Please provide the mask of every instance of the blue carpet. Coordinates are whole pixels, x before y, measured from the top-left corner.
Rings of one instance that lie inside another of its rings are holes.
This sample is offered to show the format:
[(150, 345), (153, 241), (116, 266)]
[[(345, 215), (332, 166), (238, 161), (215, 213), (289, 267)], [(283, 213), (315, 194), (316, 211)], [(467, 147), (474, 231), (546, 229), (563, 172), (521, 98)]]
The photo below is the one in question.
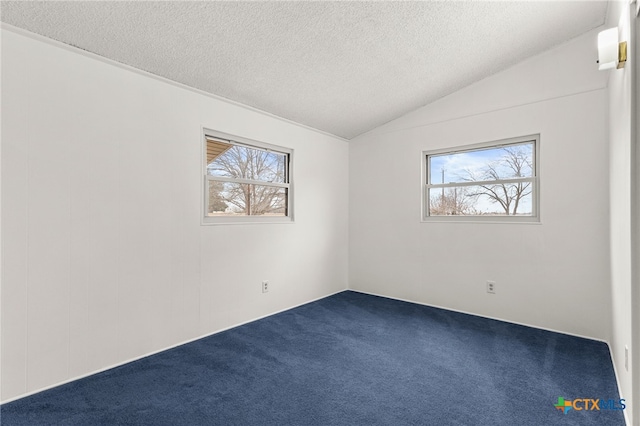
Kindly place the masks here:
[[(603, 343), (414, 304), (348, 291), (209, 337), (1, 406), (2, 425), (351, 425), (624, 425), (622, 410), (611, 409), (619, 397), (607, 345)], [(565, 414), (554, 407), (560, 396), (576, 405)], [(582, 399), (600, 399), (584, 409)]]

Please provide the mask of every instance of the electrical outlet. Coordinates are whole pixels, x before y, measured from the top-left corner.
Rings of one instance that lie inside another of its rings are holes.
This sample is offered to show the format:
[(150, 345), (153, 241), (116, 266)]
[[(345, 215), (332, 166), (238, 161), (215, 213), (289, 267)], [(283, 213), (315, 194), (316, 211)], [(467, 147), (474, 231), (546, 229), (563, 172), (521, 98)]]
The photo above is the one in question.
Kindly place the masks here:
[(262, 291), (263, 293), (267, 293), (269, 290), (269, 281), (265, 280), (266, 281), (262, 281)]
[(495, 281), (486, 281), (486, 285), (487, 289), (486, 288), (487, 293), (494, 294), (495, 294), (496, 290), (496, 285)]
[(629, 350), (627, 345), (625, 345), (625, 370), (628, 371), (629, 369)]

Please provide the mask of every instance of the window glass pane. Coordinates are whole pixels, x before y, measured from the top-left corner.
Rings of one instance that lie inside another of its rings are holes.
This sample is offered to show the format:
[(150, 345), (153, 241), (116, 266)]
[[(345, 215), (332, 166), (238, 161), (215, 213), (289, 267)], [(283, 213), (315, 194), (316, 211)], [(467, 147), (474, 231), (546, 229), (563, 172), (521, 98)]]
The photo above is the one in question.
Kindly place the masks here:
[(233, 145), (225, 143), (207, 140), (207, 174), (211, 176), (216, 176), (239, 179), (246, 179), (267, 182), (286, 183), (287, 179), (286, 170), (287, 154), (257, 149), (239, 145)]
[(209, 202), (207, 212), (208, 216), (287, 216), (287, 201), (288, 189), (286, 188), (263, 185), (245, 184), (208, 180)]
[(485, 181), (523, 177), (534, 177), (534, 142), (522, 143), (492, 148), (437, 155), (428, 156), (430, 174), (429, 179), (429, 184), (455, 183), (464, 182)]
[(533, 216), (532, 204), (533, 198), (532, 192), (533, 182), (510, 183), (439, 188), (429, 188), (429, 216), (449, 216), (453, 215), (470, 216), (505, 216), (509, 215), (528, 216)]

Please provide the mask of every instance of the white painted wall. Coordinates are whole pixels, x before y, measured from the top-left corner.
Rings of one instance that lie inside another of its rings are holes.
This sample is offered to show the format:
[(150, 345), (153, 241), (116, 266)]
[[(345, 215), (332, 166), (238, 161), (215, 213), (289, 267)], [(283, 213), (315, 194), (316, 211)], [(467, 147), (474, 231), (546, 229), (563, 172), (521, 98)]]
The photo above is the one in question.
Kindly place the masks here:
[[(246, 108), (203, 95), (5, 28), (2, 32), (2, 398), (3, 402), (155, 351), (345, 289), (347, 284), (348, 145), (343, 141)], [(295, 224), (201, 226), (201, 131), (204, 127), (295, 149)], [(259, 283), (265, 278), (271, 281), (270, 293), (262, 295)]]
[[(628, 84), (626, 74), (596, 72), (595, 31), (517, 65), (354, 140), (351, 144), (240, 106), (234, 105), (11, 31), (2, 30), (2, 397), (4, 401), (347, 288), (348, 259), (350, 288), (610, 341), (624, 397), (630, 395), (631, 376), (623, 372), (619, 346), (630, 340), (631, 244), (625, 229), (631, 230), (630, 157), (625, 157), (625, 98), (615, 86)], [(420, 223), (420, 152), (427, 149), (475, 143), (541, 132), (542, 225)], [(202, 126), (295, 149), (296, 223), (286, 225), (200, 226), (200, 130)], [(486, 295), (484, 280), (497, 280), (497, 295)], [(264, 296), (259, 289), (261, 279), (271, 279), (271, 292)], [(569, 198), (565, 188), (578, 183)], [(350, 201), (345, 183), (350, 180)]]
[[(637, 395), (634, 400), (632, 378), (633, 370), (631, 361), (634, 357), (631, 352), (629, 369), (625, 369), (625, 344), (632, 351), (638, 351), (640, 340), (632, 335), (632, 327), (633, 319), (638, 317), (632, 313), (632, 302), (636, 293), (632, 290), (632, 230), (639, 219), (632, 216), (635, 186), (632, 182), (635, 177), (632, 133), (632, 98), (634, 91), (633, 82), (634, 65), (632, 31), (631, 25), (635, 25), (635, 18), (631, 20), (630, 8), (635, 10), (635, 6), (623, 1), (614, 1), (609, 3), (606, 28), (619, 27), (620, 39), (629, 42), (630, 54), (625, 68), (608, 72), (610, 177), (610, 200), (611, 212), (610, 225), (611, 255), (612, 327), (611, 347), (613, 360), (617, 373), (622, 397), (630, 401), (637, 401)], [(630, 403), (625, 413), (631, 424), (640, 424), (638, 419), (634, 419), (634, 403)]]
[[(609, 183), (606, 74), (597, 72), (595, 42), (597, 32), (593, 31), (570, 42), (495, 75), (360, 137), (350, 143), (350, 287), (354, 289), (599, 339), (608, 340), (611, 332), (609, 249)], [(421, 154), (423, 150), (452, 147), (525, 135), (541, 133), (541, 224), (421, 223)], [(497, 281), (497, 295), (486, 294), (485, 280)]]
[[(632, 305), (631, 309), (632, 315), (632, 380), (632, 403), (635, 407), (640, 405), (640, 60), (636, 59), (640, 53), (640, 29), (638, 23), (640, 19), (640, 3), (636, 2), (636, 18), (631, 13), (631, 33), (635, 32), (633, 44), (630, 48), (633, 56), (632, 62), (634, 69), (632, 96), (632, 115), (635, 110), (635, 120), (632, 120), (632, 138), (635, 134), (635, 149), (635, 166), (632, 170), (632, 189), (635, 183), (635, 211), (632, 210), (632, 219), (635, 226), (635, 241), (632, 239), (632, 254), (635, 249), (635, 255), (632, 259)], [(640, 426), (640, 415), (634, 416), (635, 425)]]

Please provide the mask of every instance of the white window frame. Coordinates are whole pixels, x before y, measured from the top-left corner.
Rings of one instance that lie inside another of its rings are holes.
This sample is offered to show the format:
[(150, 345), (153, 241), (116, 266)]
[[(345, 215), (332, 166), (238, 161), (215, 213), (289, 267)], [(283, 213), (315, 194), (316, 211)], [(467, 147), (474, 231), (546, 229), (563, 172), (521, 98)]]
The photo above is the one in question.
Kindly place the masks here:
[[(537, 224), (541, 223), (540, 208), (540, 134), (530, 135), (449, 148), (422, 151), (422, 222), (444, 222), (509, 223), (518, 223)], [(505, 146), (519, 144), (528, 142), (534, 142), (534, 165), (533, 170), (534, 176), (527, 178), (520, 178), (502, 179), (493, 181), (444, 183), (437, 184), (429, 182), (430, 171), (429, 166), (429, 157), (434, 155), (453, 154), (485, 149), (498, 148)], [(459, 187), (498, 182), (503, 183), (524, 182), (532, 182), (533, 186), (532, 193), (532, 215), (528, 216), (496, 215), (429, 215), (429, 189), (436, 188)]]
[[(202, 204), (201, 209), (201, 225), (276, 223), (293, 223), (294, 219), (293, 210), (293, 158), (294, 150), (292, 149), (221, 132), (211, 129), (203, 128), (202, 134), (201, 165), (203, 176), (201, 183)], [(244, 146), (254, 149), (273, 152), (287, 155), (288, 161), (285, 172), (285, 179), (284, 183), (209, 176), (207, 172), (207, 138), (212, 138), (231, 145)], [(259, 215), (251, 216), (208, 216), (209, 195), (208, 180), (249, 184), (287, 188), (287, 216), (263, 216)]]

